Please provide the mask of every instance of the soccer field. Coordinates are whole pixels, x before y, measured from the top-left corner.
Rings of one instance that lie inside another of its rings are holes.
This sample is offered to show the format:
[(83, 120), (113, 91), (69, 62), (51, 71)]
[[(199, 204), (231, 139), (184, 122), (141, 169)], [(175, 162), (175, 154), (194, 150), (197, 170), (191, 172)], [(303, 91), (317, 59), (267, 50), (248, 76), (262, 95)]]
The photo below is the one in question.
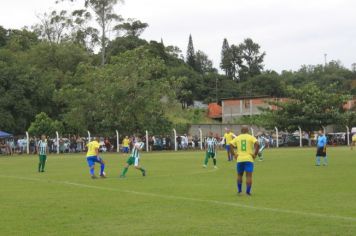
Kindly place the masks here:
[(156, 152), (142, 155), (141, 163), (147, 170), (147, 177), (142, 177), (140, 171), (130, 168), (125, 179), (117, 178), (127, 157), (122, 154), (102, 154), (108, 166), (106, 170), (108, 178), (92, 180), (89, 176), (85, 155), (49, 155), (45, 173), (37, 173), (38, 156), (0, 157), (0, 235), (233, 235), (356, 235), (356, 153), (346, 148), (328, 148), (329, 166), (314, 167), (315, 149), (288, 148), (290, 149), (270, 149), (265, 151), (265, 161), (261, 162), (256, 161), (252, 197), (236, 195), (235, 163), (227, 162), (225, 151), (218, 152), (218, 169), (213, 169), (210, 161), (206, 170), (202, 168), (204, 152)]

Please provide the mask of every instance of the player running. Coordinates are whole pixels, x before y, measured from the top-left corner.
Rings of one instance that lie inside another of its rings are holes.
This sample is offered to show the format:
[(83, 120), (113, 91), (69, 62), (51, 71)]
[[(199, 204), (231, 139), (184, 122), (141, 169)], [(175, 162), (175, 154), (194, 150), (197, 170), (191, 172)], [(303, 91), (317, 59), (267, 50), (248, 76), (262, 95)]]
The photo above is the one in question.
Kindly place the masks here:
[(134, 165), (134, 166), (136, 169), (141, 171), (142, 175), (142, 176), (146, 176), (146, 170), (142, 167), (139, 164), (140, 157), (140, 153), (139, 152), (143, 149), (144, 145), (144, 143), (138, 138), (133, 146), (132, 150), (131, 155), (127, 160), (126, 164), (120, 176), (120, 178), (122, 178), (126, 177), (126, 174), (128, 170), (129, 166)]
[(316, 162), (316, 166), (320, 166), (320, 157), (322, 157), (324, 158), (323, 163), (324, 166), (326, 166), (328, 165), (328, 161), (326, 151), (327, 139), (323, 131), (321, 129), (317, 138), (317, 145)]
[(217, 147), (217, 143), (218, 145), (217, 139), (214, 137), (212, 132), (209, 132), (209, 135), (206, 140), (205, 144), (206, 154), (204, 163), (203, 167), (206, 168), (210, 157), (211, 158), (213, 159), (214, 168), (217, 168), (216, 163), (216, 158), (217, 152), (216, 154)]
[(233, 159), (233, 157), (230, 151), (230, 143), (236, 136), (235, 134), (231, 132), (229, 128), (225, 128), (225, 132), (223, 140), (225, 142), (225, 146), (227, 153), (228, 161), (232, 161)]
[(44, 136), (43, 134), (41, 137), (41, 139), (38, 143), (37, 148), (37, 152), (39, 155), (39, 159), (38, 172), (44, 172), (47, 156), (48, 151), (48, 147), (45, 134)]
[(263, 150), (265, 149), (267, 140), (262, 133), (259, 133), (257, 137), (258, 142), (259, 146), (258, 157), (259, 157), (259, 161), (263, 161), (264, 160), (263, 155)]
[(86, 157), (87, 157), (87, 162), (90, 169), (90, 174), (92, 179), (97, 179), (97, 178), (94, 171), (95, 169), (95, 163), (100, 163), (100, 177), (105, 178), (106, 178), (104, 170), (105, 168), (105, 163), (101, 157), (99, 157), (99, 149), (100, 145), (98, 141), (99, 141), (99, 138), (94, 138), (94, 140), (90, 142), (86, 145), (88, 149)]
[[(241, 194), (242, 190), (242, 180), (244, 172), (246, 172), (246, 193), (249, 197), (251, 194), (252, 181), (252, 177), (254, 166), (254, 160), (259, 150), (259, 145), (257, 139), (253, 136), (248, 133), (248, 127), (244, 126), (241, 129), (241, 135), (239, 135), (231, 141), (230, 145), (232, 146), (230, 150), (232, 154), (237, 160), (237, 182), (238, 194)], [(235, 152), (234, 148), (237, 148), (237, 152)]]

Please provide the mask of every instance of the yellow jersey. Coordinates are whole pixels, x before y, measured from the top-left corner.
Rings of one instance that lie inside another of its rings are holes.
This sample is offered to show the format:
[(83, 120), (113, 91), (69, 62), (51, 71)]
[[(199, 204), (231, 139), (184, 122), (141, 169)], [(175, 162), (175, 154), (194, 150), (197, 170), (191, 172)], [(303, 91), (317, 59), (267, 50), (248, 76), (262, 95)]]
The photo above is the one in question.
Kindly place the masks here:
[(130, 140), (125, 138), (123, 140), (123, 147), (129, 147)]
[(255, 151), (254, 146), (254, 145), (257, 141), (257, 139), (253, 136), (249, 134), (242, 134), (238, 136), (231, 141), (230, 144), (237, 148), (237, 152), (238, 156), (237, 158), (237, 162), (254, 162), (253, 156)]
[(355, 142), (356, 142), (356, 135), (355, 133), (352, 137), (352, 141)]
[(86, 145), (88, 149), (87, 154), (86, 156), (88, 157), (92, 156), (96, 156), (97, 155), (96, 150), (97, 149), (99, 149), (100, 145), (96, 140), (90, 142)]
[(227, 133), (224, 134), (225, 143), (226, 145), (230, 145), (230, 143), (234, 138), (235, 135), (231, 132)]

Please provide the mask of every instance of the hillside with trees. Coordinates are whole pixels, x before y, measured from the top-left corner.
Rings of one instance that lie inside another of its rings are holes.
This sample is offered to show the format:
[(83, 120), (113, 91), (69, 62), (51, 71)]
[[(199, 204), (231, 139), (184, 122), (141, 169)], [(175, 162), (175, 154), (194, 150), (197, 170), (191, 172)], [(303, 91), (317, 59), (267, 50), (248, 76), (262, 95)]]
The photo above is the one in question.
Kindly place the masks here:
[[(0, 129), (20, 134), (35, 127), (34, 121), (41, 118), (63, 133), (82, 133), (89, 129), (98, 134), (105, 134), (117, 129), (123, 132), (133, 132), (147, 130), (156, 133), (168, 132), (173, 127), (183, 127), (189, 123), (210, 122), (202, 111), (192, 109), (193, 101), (214, 102), (221, 98), (266, 95), (276, 97), (291, 96), (291, 88), (302, 89), (312, 83), (316, 91), (326, 91), (330, 94), (356, 95), (356, 72), (345, 68), (340, 62), (332, 61), (325, 65), (306, 65), (295, 71), (284, 71), (280, 73), (266, 69), (263, 63), (266, 54), (258, 43), (248, 38), (230, 45), (227, 39), (222, 39), (221, 59), (220, 68), (215, 68), (207, 54), (195, 48), (193, 35), (187, 36), (187, 49), (185, 58), (181, 49), (173, 45), (165, 45), (163, 41), (159, 42), (146, 40), (140, 37), (149, 24), (136, 19), (124, 19), (113, 10), (118, 1), (106, 1), (104, 8), (98, 0), (85, 0), (82, 9), (76, 9), (71, 12), (63, 11), (55, 11), (43, 14), (38, 24), (21, 30), (0, 28), (0, 89), (2, 97), (0, 103)], [(113, 38), (106, 37), (109, 31), (116, 31), (118, 36)], [(97, 28), (92, 25), (93, 19), (97, 24)]]

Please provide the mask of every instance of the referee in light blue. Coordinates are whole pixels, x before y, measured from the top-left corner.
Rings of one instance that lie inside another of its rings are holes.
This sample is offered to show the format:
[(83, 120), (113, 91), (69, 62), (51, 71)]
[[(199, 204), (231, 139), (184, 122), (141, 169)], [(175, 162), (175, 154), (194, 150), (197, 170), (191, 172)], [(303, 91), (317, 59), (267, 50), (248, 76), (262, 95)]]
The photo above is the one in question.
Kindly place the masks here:
[(321, 130), (320, 129), (317, 140), (317, 145), (316, 162), (316, 166), (320, 166), (320, 160), (322, 156), (323, 158), (323, 165), (326, 166), (328, 165), (328, 161), (326, 151), (327, 139), (323, 131)]

